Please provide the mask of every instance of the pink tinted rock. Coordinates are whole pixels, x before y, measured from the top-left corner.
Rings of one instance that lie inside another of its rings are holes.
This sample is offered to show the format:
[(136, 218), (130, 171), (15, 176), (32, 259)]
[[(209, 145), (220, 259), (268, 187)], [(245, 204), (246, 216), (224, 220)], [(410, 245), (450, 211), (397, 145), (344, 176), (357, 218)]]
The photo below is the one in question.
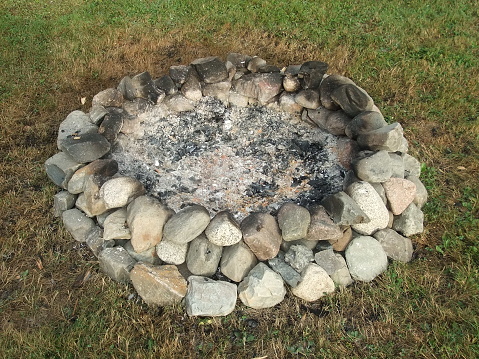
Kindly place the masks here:
[(416, 194), (416, 186), (413, 182), (406, 179), (398, 178), (391, 178), (382, 184), (384, 188), (388, 202), (389, 207), (394, 215), (399, 215), (412, 203), (415, 198)]

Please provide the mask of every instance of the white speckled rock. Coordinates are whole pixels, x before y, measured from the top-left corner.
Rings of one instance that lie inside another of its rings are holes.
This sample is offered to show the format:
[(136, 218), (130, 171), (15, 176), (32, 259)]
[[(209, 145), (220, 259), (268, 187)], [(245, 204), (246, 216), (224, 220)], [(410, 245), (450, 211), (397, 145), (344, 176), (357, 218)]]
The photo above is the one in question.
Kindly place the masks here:
[(215, 216), (208, 225), (205, 231), (206, 236), (210, 242), (216, 245), (221, 246), (229, 246), (238, 243), (242, 238), (242, 233), (239, 224), (235, 220), (231, 213), (223, 211), (216, 214)]
[(170, 264), (180, 265), (186, 261), (187, 252), (189, 243), (180, 244), (164, 239), (156, 245), (156, 250), (159, 258), (164, 262)]
[(372, 280), (387, 269), (388, 262), (387, 255), (380, 243), (375, 238), (368, 236), (361, 236), (353, 239), (347, 248), (345, 253), (346, 257), (346, 261), (351, 274), (352, 278), (358, 281), (368, 282)]
[(106, 209), (119, 208), (127, 205), (137, 197), (142, 195), (146, 192), (143, 186), (138, 180), (125, 176), (121, 177), (113, 178), (105, 182), (101, 187), (99, 196), (103, 201), (105, 203)]
[(334, 292), (335, 288), (335, 284), (334, 283), (325, 270), (315, 263), (309, 263), (301, 273), (301, 280), (297, 286), (292, 289), (292, 293), (296, 296), (304, 300), (309, 302), (317, 300), (326, 294)]

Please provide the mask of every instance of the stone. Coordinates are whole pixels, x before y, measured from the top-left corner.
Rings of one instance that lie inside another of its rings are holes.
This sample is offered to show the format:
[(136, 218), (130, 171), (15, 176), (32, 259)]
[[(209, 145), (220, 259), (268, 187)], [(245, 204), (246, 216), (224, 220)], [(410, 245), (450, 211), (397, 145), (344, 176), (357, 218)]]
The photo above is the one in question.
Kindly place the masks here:
[(194, 105), (193, 101), (192, 101), (184, 96), (184, 95), (180, 93), (178, 93), (168, 96), (164, 99), (164, 102), (168, 108), (172, 111), (177, 112), (181, 112), (190, 111), (194, 109)]
[(274, 217), (267, 213), (253, 212), (243, 220), (240, 226), (243, 236), (244, 241), (260, 261), (268, 260), (275, 257), (279, 251), (282, 239), (279, 227)]
[(413, 202), (416, 195), (416, 185), (412, 182), (406, 179), (398, 178), (391, 178), (382, 184), (388, 201), (388, 205), (394, 215), (399, 215)]
[(107, 248), (112, 248), (116, 245), (114, 240), (104, 240), (103, 236), (103, 232), (100, 227), (96, 226), (93, 230), (89, 232), (86, 238), (85, 242), (95, 256), (98, 257), (100, 252)]
[(287, 263), (286, 263), (284, 259), (279, 257), (273, 258), (268, 260), (269, 265), (276, 273), (280, 274), (284, 281), (290, 286), (294, 288), (298, 284), (301, 279), (301, 275)]
[(292, 94), (285, 92), (284, 92), (280, 95), (279, 100), (279, 104), (281, 111), (293, 114), (299, 114), (302, 110), (304, 108), (295, 101), (295, 96)]
[(204, 97), (208, 96), (216, 98), (226, 104), (228, 103), (229, 95), (229, 91), (232, 85), (230, 81), (221, 81), (223, 82), (219, 82), (212, 84), (205, 84), (202, 89), (202, 93)]
[(263, 59), (257, 56), (255, 56), (249, 60), (247, 65), (247, 69), (252, 72), (254, 73), (259, 71), (260, 68), (267, 65), (267, 62)]
[(303, 107), (310, 109), (317, 109), (321, 104), (319, 97), (319, 92), (315, 90), (311, 89), (306, 89), (308, 90), (303, 90), (297, 93), (295, 97), (295, 101), (300, 105)]
[(326, 294), (334, 292), (335, 288), (335, 284), (323, 268), (314, 263), (310, 263), (301, 273), (301, 280), (297, 286), (292, 289), (292, 293), (296, 296), (308, 302), (312, 302), (317, 300)]
[(74, 207), (77, 196), (67, 191), (60, 191), (54, 195), (54, 201), (53, 208), (54, 216), (56, 217), (60, 217), (64, 211), (71, 209)]
[(110, 177), (114, 175), (118, 172), (118, 164), (115, 160), (111, 159), (98, 159), (79, 169), (75, 172), (69, 181), (67, 187), (69, 192), (73, 194), (78, 194), (84, 191), (85, 187), (85, 182), (90, 176), (99, 175), (103, 177)]
[(355, 139), (359, 136), (381, 128), (387, 126), (387, 122), (385, 121), (383, 116), (380, 112), (372, 111), (366, 111), (360, 113), (353, 118), (347, 125), (345, 129), (345, 134), (350, 138)]
[[(123, 118), (123, 126), (121, 130), (122, 133), (126, 133), (125, 131), (125, 127), (129, 128), (128, 123), (134, 123), (138, 121), (138, 119), (133, 117), (139, 116), (151, 108), (152, 104), (148, 101), (142, 98), (136, 98), (133, 100), (124, 102), (123, 107), (124, 112), (125, 116)], [(161, 97), (165, 97), (165, 93), (161, 93)], [(159, 101), (157, 98), (157, 104)]]
[(100, 92), (93, 97), (92, 102), (92, 106), (100, 105), (106, 107), (121, 107), (124, 101), (123, 94), (118, 90), (113, 88), (109, 88)]
[(413, 247), (412, 243), (410, 239), (402, 236), (395, 231), (391, 229), (385, 229), (378, 231), (374, 234), (374, 238), (381, 244), (388, 257), (394, 260), (399, 261), (405, 263), (409, 262), (412, 258), (413, 252)]
[(118, 282), (126, 283), (130, 282), (130, 272), (136, 262), (128, 253), (123, 247), (119, 246), (120, 247), (107, 248), (103, 249), (98, 255), (99, 265), (101, 270), (112, 279)]
[(287, 67), (282, 70), (282, 72), (286, 75), (291, 75), (295, 76), (299, 75), (300, 69), (301, 69), (301, 65), (288, 65)]
[(108, 179), (101, 187), (99, 195), (104, 202), (107, 209), (124, 207), (134, 200), (136, 198), (144, 194), (145, 190), (141, 182), (133, 178), (125, 176)]
[(334, 223), (323, 206), (317, 205), (310, 208), (311, 217), (311, 221), (308, 230), (306, 238), (311, 241), (316, 241), (323, 240), (328, 241), (331, 243), (335, 242), (343, 236), (343, 233), (338, 224)]
[[(167, 95), (165, 96), (170, 96), (175, 94), (179, 91), (177, 85), (169, 75), (163, 75), (163, 76), (155, 80), (154, 83), (157, 88), (162, 91)], [(188, 71), (183, 82), (183, 84), (186, 80), (188, 72), (189, 73)]]
[(99, 127), (98, 132), (101, 135), (106, 138), (109, 143), (112, 144), (117, 140), (118, 135), (122, 129), (124, 121), (124, 116), (125, 118), (124, 112), (114, 111), (112, 107), (109, 112), (104, 118)]
[(298, 75), (300, 79), (301, 84), (304, 89), (318, 89), (325, 73), (327, 72), (328, 68), (328, 64), (320, 61), (307, 61), (301, 65)]
[(76, 207), (79, 208), (87, 214), (87, 216), (92, 217), (99, 215), (107, 211), (105, 203), (99, 194), (101, 187), (108, 179), (103, 177), (100, 175), (93, 175), (85, 178), (84, 189), (83, 193), (79, 195), (76, 203)]
[(158, 92), (153, 80), (149, 72), (143, 72), (136, 75), (131, 78), (131, 85), (134, 90), (135, 98), (142, 98), (156, 102)]
[(153, 265), (157, 265), (161, 264), (161, 261), (157, 254), (156, 249), (155, 247), (152, 247), (142, 252), (139, 252), (135, 251), (131, 243), (131, 241), (127, 241), (123, 246), (123, 248), (125, 248), (132, 258), (139, 262), (148, 263)]
[(402, 156), (401, 156), (396, 153), (389, 153), (390, 160), (391, 162), (392, 172), (391, 177), (398, 178), (404, 178), (405, 171), (404, 162)]
[(251, 269), (256, 265), (258, 261), (255, 255), (242, 240), (234, 245), (224, 248), (220, 264), (221, 272), (227, 277), (233, 281), (237, 282), (241, 282)]
[(233, 80), (237, 72), (237, 68), (234, 64), (229, 61), (226, 61), (225, 65), (227, 69), (228, 76), (227, 80), (230, 82)]
[(197, 74), (195, 70), (190, 70), (187, 76), (185, 81), (181, 87), (181, 93), (188, 99), (192, 101), (199, 101), (202, 97), (202, 90), (200, 81)]
[(366, 282), (370, 282), (380, 274), (384, 272), (387, 268), (388, 262), (387, 255), (380, 243), (375, 238), (368, 236), (361, 236), (353, 239), (347, 248), (345, 254), (348, 267), (351, 275), (354, 280)]
[(176, 66), (171, 66), (169, 69), (169, 76), (173, 81), (176, 85), (177, 87), (181, 87), (182, 84), (186, 81), (188, 74), (192, 68), (191, 66), (183, 65), (174, 65)]
[(196, 70), (202, 82), (207, 83), (207, 84), (220, 82), (227, 79), (228, 75), (226, 67), (224, 62), (217, 57), (207, 57), (194, 60), (191, 64)]
[(76, 171), (84, 165), (77, 162), (72, 157), (62, 151), (45, 160), (45, 170), (47, 175), (52, 182), (63, 189), (67, 189), (68, 183), (71, 178)]
[(324, 130), (334, 135), (339, 136), (345, 136), (345, 129), (347, 125), (351, 120), (351, 118), (341, 110), (333, 111), (327, 109), (323, 107), (321, 107), (315, 110), (308, 110), (308, 115), (311, 120), (319, 127)]
[(281, 230), (283, 240), (288, 241), (296, 240), (306, 238), (308, 232), (308, 228), (310, 224), (311, 218), (309, 211), (305, 208), (294, 203), (290, 202), (282, 205), (279, 211), (277, 216), (279, 227)]
[[(388, 180), (391, 176), (393, 171), (392, 166), (389, 155), (387, 151), (379, 151), (374, 153), (367, 151), (369, 152), (362, 152), (359, 157), (353, 160), (352, 165), (356, 175), (360, 180), (371, 182), (384, 182)], [(365, 157), (361, 156), (363, 153)]]
[(357, 137), (357, 142), (362, 148), (366, 148), (375, 151), (379, 151), (383, 150), (391, 152), (405, 152), (403, 139), (404, 139), (402, 126), (398, 122), (391, 124), (369, 132), (362, 134)]
[(362, 112), (367, 111), (372, 111), (374, 103), (371, 97), (361, 88), (353, 84), (346, 84), (335, 89), (331, 94), (331, 98), (335, 103), (339, 105), (348, 116), (352, 117), (356, 116)]
[(298, 239), (300, 240), (288, 241), (284, 241), (283, 239), (280, 249), (286, 252), (294, 245), (301, 245), (312, 250), (315, 248), (318, 243), (318, 240)]
[(351, 225), (361, 223), (366, 223), (370, 220), (368, 216), (361, 209), (355, 201), (349, 196), (344, 192), (340, 192), (328, 196), (320, 203), (326, 210), (336, 224), (340, 225)]
[(426, 203), (428, 196), (427, 190), (423, 183), (422, 183), (418, 177), (412, 176), (408, 176), (406, 179), (412, 182), (416, 185), (416, 194), (414, 199), (413, 202), (418, 208), (422, 208), (425, 203)]
[(338, 162), (348, 171), (352, 169), (351, 163), (353, 158), (357, 157), (359, 151), (359, 147), (355, 141), (343, 136), (336, 137), (336, 146), (332, 147), (331, 151), (336, 157)]
[(388, 224), (389, 218), (388, 210), (378, 193), (374, 189), (370, 183), (362, 181), (354, 183), (348, 187), (347, 192), (350, 197), (354, 200), (361, 209), (368, 217), (370, 221), (366, 223), (353, 224), (352, 229), (359, 233), (368, 235), (372, 234), (377, 230), (386, 228)]
[(57, 146), (59, 150), (61, 142), (71, 136), (82, 135), (89, 133), (98, 133), (98, 128), (95, 124), (90, 121), (90, 116), (81, 111), (77, 110), (70, 113), (62, 123), (60, 124), (58, 132), (57, 141)]
[(272, 307), (280, 303), (284, 298), (286, 294), (286, 290), (281, 276), (272, 270), (264, 263), (258, 263), (249, 273), (239, 285), (238, 288), (238, 295), (243, 304), (254, 309), (260, 309)]
[(234, 105), (240, 107), (244, 107), (248, 106), (249, 100), (249, 98), (245, 96), (239, 94), (233, 91), (230, 91), (229, 94), (228, 102), (232, 105)]
[(353, 237), (352, 230), (350, 226), (347, 226), (343, 228), (343, 236), (335, 242), (332, 246), (333, 250), (338, 251), (344, 251), (352, 239)]
[(191, 241), (200, 235), (206, 228), (210, 222), (210, 216), (206, 208), (200, 205), (194, 205), (184, 208), (170, 218), (166, 223), (164, 227), (163, 234), (164, 239), (173, 242), (180, 244), (185, 244)]
[(163, 239), (163, 228), (165, 224), (174, 212), (156, 199), (148, 196), (139, 196), (127, 206), (127, 223), (131, 233), (131, 244), (136, 252), (143, 252), (157, 245)]
[(404, 236), (408, 237), (413, 235), (418, 234), (423, 232), (423, 227), (424, 215), (422, 211), (412, 202), (399, 216), (395, 216), (392, 228), (398, 232), (402, 233)]
[(261, 104), (265, 104), (269, 102), (277, 95), (281, 92), (282, 86), (282, 75), (278, 73), (252, 73), (243, 76), (233, 83), (234, 88), (232, 89), (239, 94), (251, 98), (257, 99)]
[(252, 58), (251, 56), (238, 53), (229, 53), (227, 56), (227, 61), (231, 63), (237, 68), (247, 68), (247, 66), (249, 62)]
[(284, 258), (285, 262), (289, 264), (292, 268), (299, 272), (301, 272), (308, 264), (314, 260), (313, 250), (301, 245), (293, 245), (285, 254)]
[(185, 262), (187, 257), (188, 247), (189, 243), (183, 243), (179, 244), (168, 240), (162, 239), (156, 246), (156, 250), (159, 258), (165, 263), (179, 265)]
[(370, 183), (381, 198), (384, 204), (387, 205), (387, 200), (384, 188), (382, 184), (380, 183)]
[(283, 79), (283, 87), (286, 92), (295, 92), (299, 90), (301, 86), (300, 83), (299, 79), (295, 76), (291, 74), (287, 73)]
[(203, 234), (201, 234), (192, 241), (190, 243), (186, 259), (186, 263), (189, 271), (195, 275), (210, 277), (216, 273), (222, 252), (222, 247), (213, 243)]
[(257, 72), (264, 73), (278, 73), (281, 71), (280, 68), (274, 65), (270, 65), (266, 64), (266, 65), (260, 67)]
[(60, 149), (78, 163), (86, 163), (94, 161), (107, 154), (110, 150), (110, 144), (105, 137), (97, 133), (89, 133), (81, 135), (68, 137), (60, 142)]
[(337, 286), (345, 287), (353, 283), (353, 281), (349, 272), (346, 262), (344, 258), (341, 254), (335, 252), (331, 249), (327, 250), (321, 251), (315, 254), (315, 262), (322, 268), (323, 268)]
[(85, 242), (90, 231), (94, 230), (96, 226), (94, 221), (79, 210), (75, 208), (64, 211), (62, 214), (62, 220), (65, 227), (75, 240), (79, 242)]
[(225, 316), (234, 311), (237, 299), (237, 285), (223, 281), (217, 281), (201, 276), (192, 276), (187, 279), (189, 283), (185, 301), (187, 314), (191, 316), (207, 316), (211, 317), (218, 316)]
[(405, 177), (412, 176), (419, 178), (421, 173), (421, 163), (414, 157), (406, 153), (402, 153), (401, 156), (403, 159), (404, 166), (405, 170)]
[(231, 213), (227, 211), (222, 211), (217, 213), (213, 219), (210, 222), (206, 228), (205, 231), (206, 236), (210, 242), (218, 246), (229, 246), (238, 243), (242, 238), (242, 233), (239, 225), (236, 221)]
[(341, 75), (333, 74), (323, 79), (321, 83), (319, 88), (320, 92), (320, 98), (322, 106), (329, 110), (338, 110), (340, 107), (331, 97), (333, 91), (342, 86), (348, 84), (354, 85), (353, 81)]
[(176, 266), (170, 265), (155, 266), (147, 263), (137, 263), (131, 271), (130, 275), (131, 281), (135, 289), (145, 303), (149, 305), (166, 306), (180, 303), (187, 293), (187, 282), (180, 274)]
[(131, 234), (130, 230), (127, 225), (127, 208), (121, 208), (110, 214), (105, 220), (103, 225), (104, 231), (104, 240), (126, 239), (131, 239)]
[[(90, 122), (96, 125), (99, 125), (103, 119), (109, 112), (104, 107), (100, 105), (95, 105), (97, 106), (92, 106), (92, 107), (89, 112), (89, 114)], [(97, 132), (96, 130), (92, 130), (93, 133)]]

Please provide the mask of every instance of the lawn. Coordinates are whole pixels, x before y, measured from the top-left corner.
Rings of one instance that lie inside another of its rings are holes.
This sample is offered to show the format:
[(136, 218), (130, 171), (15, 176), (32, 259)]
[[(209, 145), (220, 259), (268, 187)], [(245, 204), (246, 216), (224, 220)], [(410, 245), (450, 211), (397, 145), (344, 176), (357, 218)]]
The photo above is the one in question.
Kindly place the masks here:
[[(0, 5), (0, 336), (1, 358), (396, 358), (479, 358), (479, 10), (475, 1), (462, 0), (406, 1), (322, 1), (300, 0), (281, 1), (93, 0), (3, 0)], [(122, 77), (148, 71), (155, 77), (165, 74), (171, 65), (186, 64), (199, 57), (214, 55), (225, 59), (229, 51), (257, 55), (278, 66), (318, 59), (330, 63), (330, 72), (346, 75), (368, 91), (389, 122), (400, 121), (409, 142), (410, 153), (423, 163), (422, 179), (430, 195), (425, 208), (425, 232), (414, 237), (415, 256), (409, 264), (393, 263), (385, 273), (370, 283), (359, 283), (309, 304), (291, 296), (272, 309), (254, 310), (241, 305), (229, 316), (218, 318), (188, 317), (180, 307), (151, 308), (130, 296), (134, 288), (113, 282), (98, 270), (98, 262), (87, 249), (75, 242), (52, 212), (53, 196), (58, 189), (46, 178), (43, 163), (56, 152), (57, 127), (73, 109), (88, 112), (93, 95), (104, 89), (117, 86)]]

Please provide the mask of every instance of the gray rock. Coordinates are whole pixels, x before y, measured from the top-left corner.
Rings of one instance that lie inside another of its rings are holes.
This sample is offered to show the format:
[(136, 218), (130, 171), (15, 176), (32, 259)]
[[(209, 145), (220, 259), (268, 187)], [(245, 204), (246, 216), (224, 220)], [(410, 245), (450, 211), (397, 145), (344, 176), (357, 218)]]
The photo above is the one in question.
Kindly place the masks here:
[(314, 260), (314, 255), (312, 250), (304, 246), (300, 245), (293, 245), (285, 254), (284, 258), (285, 262), (289, 264), (292, 268), (299, 272), (301, 272), (308, 264)]
[(401, 236), (395, 231), (391, 229), (382, 229), (384, 230), (377, 231), (374, 236), (382, 246), (388, 257), (394, 260), (406, 263), (412, 259), (413, 251), (413, 246), (411, 241), (409, 238)]
[(190, 111), (194, 109), (194, 102), (188, 99), (180, 93), (178, 93), (168, 96), (163, 100), (166, 105), (171, 111), (178, 112)]
[(257, 56), (255, 56), (249, 60), (247, 65), (247, 69), (252, 72), (254, 73), (259, 71), (260, 68), (267, 65), (267, 62), (263, 59)]
[(104, 178), (99, 175), (94, 175), (86, 177), (84, 185), (84, 192), (80, 194), (76, 202), (76, 207), (79, 208), (87, 214), (87, 216), (92, 217), (99, 215), (107, 211), (106, 205), (103, 200), (99, 195), (101, 186), (103, 185), (108, 178)]
[(62, 188), (67, 190), (68, 183), (71, 178), (76, 171), (84, 165), (79, 163), (67, 154), (63, 152), (59, 152), (46, 160), (45, 165), (45, 170), (47, 175), (53, 183)]
[(210, 222), (210, 216), (208, 211), (203, 206), (197, 205), (191, 205), (193, 206), (186, 207), (175, 214), (168, 220), (164, 227), (163, 236), (165, 240), (171, 241), (180, 244), (184, 244), (189, 242), (200, 235), (206, 228)]
[(412, 176), (419, 178), (421, 173), (421, 164), (417, 159), (410, 155), (406, 153), (402, 153), (401, 156), (402, 156), (405, 170), (405, 177)]
[(53, 208), (55, 217), (60, 217), (64, 211), (68, 210), (74, 207), (77, 196), (67, 191), (63, 191), (56, 193), (54, 196), (54, 203)]
[(262, 213), (256, 212), (251, 214), (243, 220), (240, 226), (243, 234), (244, 241), (260, 261), (268, 260), (275, 257), (279, 251), (282, 239), (279, 227), (274, 217), (267, 213)]
[(387, 126), (387, 123), (384, 119), (383, 115), (379, 112), (372, 110), (374, 111), (368, 111), (362, 112), (353, 118), (347, 125), (345, 129), (345, 133), (349, 138), (355, 139), (359, 136), (381, 128)]
[(396, 153), (389, 153), (389, 156), (391, 161), (392, 173), (391, 177), (398, 178), (404, 178), (405, 171), (404, 162), (402, 156), (401, 156)]
[(179, 87), (186, 81), (188, 74), (192, 68), (191, 66), (183, 65), (178, 65), (174, 66), (169, 67), (169, 77), (173, 80), (175, 84)]
[(188, 247), (189, 243), (183, 243), (179, 244), (168, 240), (162, 239), (156, 246), (156, 250), (159, 258), (165, 263), (179, 265), (185, 262), (187, 257)]
[(187, 293), (185, 299), (186, 310), (188, 315), (193, 316), (225, 316), (229, 314), (234, 310), (237, 298), (237, 285), (223, 281), (215, 281), (209, 278), (198, 276), (191, 276), (188, 280), (189, 284)]
[(156, 102), (157, 94), (157, 89), (151, 76), (149, 72), (143, 72), (136, 75), (131, 78), (131, 82), (132, 86), (135, 91), (135, 98), (141, 98), (149, 100)]
[(413, 235), (418, 234), (423, 232), (423, 227), (424, 215), (422, 211), (412, 202), (399, 216), (395, 216), (392, 228), (398, 232), (402, 233), (404, 236), (408, 237)]
[(252, 58), (251, 56), (238, 53), (229, 53), (227, 56), (227, 61), (231, 62), (236, 68), (247, 68), (247, 66), (249, 62)]
[(342, 237), (343, 233), (338, 224), (334, 223), (334, 222), (330, 217), (323, 206), (316, 205), (318, 206), (313, 206), (310, 210), (311, 216), (311, 220), (307, 235), (307, 239), (311, 241), (317, 240), (315, 241), (324, 240), (333, 243)]
[[(175, 82), (169, 75), (164, 75), (154, 81), (155, 86), (160, 90), (164, 92), (167, 96), (170, 96), (177, 93), (178, 92), (178, 88)], [(188, 72), (189, 73), (188, 71), (183, 82), (183, 84), (186, 80)]]
[(79, 210), (75, 208), (67, 210), (62, 213), (62, 217), (63, 223), (65, 227), (75, 240), (81, 242), (85, 242), (89, 233), (90, 232), (95, 229), (96, 225), (92, 219), (87, 217), (84, 213)]
[[(133, 122), (132, 117), (140, 115), (148, 110), (152, 106), (150, 102), (142, 98), (136, 98), (135, 100), (129, 101), (124, 102), (123, 106), (124, 114), (127, 115), (123, 117), (123, 126), (121, 130), (122, 133), (125, 133), (125, 127), (128, 127), (128, 123), (139, 121), (136, 117)], [(166, 94), (162, 93), (157, 96), (164, 98)], [(161, 100), (157, 99), (157, 103), (161, 103)]]
[(208, 57), (204, 58), (197, 59), (192, 62), (192, 66), (196, 69), (201, 80), (205, 83), (215, 83), (223, 81), (227, 79), (228, 75), (226, 67), (224, 62), (217, 57)]
[(131, 271), (130, 275), (131, 281), (135, 289), (142, 299), (149, 305), (165, 306), (180, 303), (187, 293), (187, 282), (180, 274), (176, 266), (170, 265), (156, 266), (145, 263), (137, 263)]
[(107, 248), (111, 248), (115, 246), (115, 240), (104, 240), (103, 236), (103, 232), (100, 227), (96, 226), (93, 230), (89, 232), (85, 241), (87, 245), (95, 256), (98, 257), (101, 251)]
[(139, 196), (127, 207), (127, 223), (131, 233), (131, 243), (136, 252), (142, 252), (157, 245), (162, 240), (163, 234), (163, 228), (168, 219), (172, 216), (174, 212), (154, 198), (146, 196)]
[(279, 226), (282, 232), (282, 236), (283, 240), (288, 241), (296, 240), (306, 238), (308, 232), (308, 228), (310, 224), (311, 218), (309, 211), (305, 208), (294, 203), (289, 202), (282, 205), (278, 213), (277, 217)]
[(304, 108), (295, 101), (295, 96), (292, 94), (285, 92), (284, 92), (280, 95), (279, 100), (279, 104), (281, 111), (282, 111), (293, 114), (299, 114), (302, 110)]
[(115, 247), (111, 248), (106, 248), (101, 251), (98, 256), (99, 264), (102, 271), (112, 279), (118, 282), (126, 283), (130, 281), (130, 272), (136, 262), (128, 253), (123, 247)]
[(288, 241), (284, 241), (283, 239), (280, 249), (286, 252), (294, 245), (301, 245), (312, 250), (315, 248), (318, 243), (318, 240), (299, 239), (301, 240)]
[(320, 267), (324, 269), (331, 278), (336, 285), (343, 287), (350, 285), (353, 281), (350, 274), (345, 260), (343, 256), (338, 253), (334, 253), (333, 249), (321, 251), (315, 254), (315, 261)]
[(418, 177), (412, 176), (408, 176), (407, 179), (412, 182), (416, 185), (416, 195), (413, 201), (413, 203), (417, 205), (418, 208), (422, 208), (425, 203), (426, 203), (428, 196), (427, 190), (424, 185), (420, 180)]
[(362, 112), (367, 111), (372, 111), (374, 103), (371, 97), (361, 88), (355, 85), (351, 84), (347, 84), (337, 88), (331, 93), (331, 97), (333, 101), (339, 105), (347, 115), (351, 117), (355, 117)]
[(344, 136), (340, 136), (336, 138), (336, 146), (331, 148), (332, 153), (336, 156), (338, 162), (348, 171), (352, 169), (351, 163), (353, 158), (357, 157), (359, 151), (359, 147), (356, 141), (350, 139)]
[(89, 133), (98, 133), (98, 128), (95, 124), (90, 121), (90, 116), (80, 111), (77, 110), (70, 113), (62, 123), (60, 124), (58, 132), (57, 141), (57, 146), (60, 150), (60, 145), (63, 140), (70, 136), (79, 135), (83, 135)]
[(232, 105), (234, 105), (240, 107), (244, 107), (248, 106), (249, 100), (249, 98), (243, 95), (241, 95), (233, 91), (230, 91), (229, 94), (228, 102)]
[(202, 89), (202, 93), (204, 97), (208, 96), (216, 98), (223, 102), (225, 104), (229, 103), (228, 102), (229, 96), (229, 91), (232, 85), (230, 81), (223, 81), (218, 83), (210, 84), (205, 84)]
[(242, 281), (252, 268), (256, 265), (258, 261), (255, 255), (243, 241), (241, 241), (234, 245), (224, 248), (220, 264), (221, 272), (230, 279), (236, 282)]
[(327, 109), (323, 107), (321, 107), (316, 110), (308, 110), (308, 115), (311, 120), (319, 127), (324, 130), (332, 134), (337, 136), (341, 136), (345, 135), (345, 129), (347, 125), (351, 120), (349, 116), (341, 110), (333, 111)]
[(404, 146), (404, 142), (403, 129), (401, 125), (397, 122), (372, 131), (362, 134), (357, 137), (357, 142), (361, 147), (376, 151), (385, 150), (385, 151), (394, 152), (398, 151), (402, 152), (406, 152)]
[(301, 280), (297, 286), (292, 289), (292, 293), (296, 296), (306, 301), (311, 302), (317, 300), (326, 294), (334, 292), (335, 288), (335, 284), (323, 268), (314, 263), (310, 263), (301, 273)]
[(333, 74), (323, 79), (320, 85), (320, 98), (322, 105), (326, 108), (330, 110), (338, 110), (340, 107), (331, 97), (332, 92), (341, 86), (348, 84), (355, 84), (352, 80), (341, 75)]
[(188, 99), (192, 101), (199, 101), (202, 97), (202, 90), (200, 81), (196, 72), (192, 68), (188, 74), (185, 81), (181, 87), (181, 93)]
[(131, 241), (127, 241), (123, 246), (125, 248), (132, 258), (139, 262), (148, 263), (153, 265), (157, 265), (161, 264), (161, 261), (157, 254), (156, 249), (155, 247), (152, 247), (142, 252), (136, 252), (133, 247), (131, 243)]
[(234, 91), (239, 94), (251, 98), (257, 99), (262, 104), (266, 104), (282, 91), (282, 75), (278, 73), (251, 73), (243, 76), (234, 82)]
[(222, 252), (222, 247), (211, 242), (208, 239), (204, 234), (201, 234), (192, 241), (190, 243), (186, 259), (188, 269), (192, 274), (209, 277), (215, 274), (219, 264)]
[(259, 309), (272, 307), (280, 303), (285, 298), (286, 290), (283, 281), (280, 275), (276, 273), (263, 263), (258, 263), (249, 273), (239, 285), (238, 288), (238, 295), (243, 304), (254, 309)]
[(269, 265), (276, 273), (280, 274), (283, 279), (289, 286), (294, 287), (298, 284), (301, 279), (301, 275), (295, 270), (283, 259), (279, 257), (273, 258), (268, 260)]
[(105, 137), (97, 133), (89, 133), (81, 135), (68, 137), (60, 142), (60, 149), (67, 154), (74, 160), (79, 163), (84, 163), (91, 162), (101, 157), (109, 152), (111, 146)]
[(361, 236), (353, 239), (347, 248), (345, 253), (346, 257), (346, 261), (351, 274), (352, 278), (358, 281), (368, 282), (372, 280), (387, 269), (388, 262), (386, 253), (380, 243), (372, 237), (368, 236)]
[(362, 181), (354, 183), (348, 187), (347, 192), (349, 196), (353, 199), (370, 220), (369, 222), (365, 223), (353, 224), (352, 227), (358, 233), (369, 235), (379, 229), (383, 229), (387, 227), (389, 220), (389, 213), (383, 201), (379, 195), (374, 189), (370, 183)]
[(121, 107), (124, 101), (123, 94), (118, 90), (113, 88), (109, 88), (100, 92), (93, 97), (92, 102), (92, 106), (100, 105), (106, 107)]
[(104, 229), (104, 240), (126, 239), (131, 239), (131, 234), (130, 230), (127, 225), (127, 208), (121, 208), (110, 214), (105, 220), (103, 225)]
[(318, 91), (311, 89), (306, 89), (308, 90), (303, 90), (296, 94), (295, 99), (296, 102), (303, 107), (310, 109), (317, 109), (321, 104)]
[(99, 195), (104, 202), (107, 209), (124, 207), (138, 197), (145, 193), (145, 189), (139, 180), (129, 177), (123, 176), (110, 179), (104, 183), (101, 187)]
[(81, 168), (75, 172), (71, 178), (68, 183), (68, 191), (73, 194), (78, 194), (84, 191), (85, 187), (85, 183), (88, 178), (95, 175), (99, 175), (103, 177), (110, 177), (117, 173), (118, 169), (118, 164), (115, 160), (111, 159), (98, 159)]
[(414, 200), (416, 196), (416, 185), (412, 182), (406, 179), (398, 178), (391, 178), (382, 184), (388, 201), (388, 206), (391, 211), (394, 215), (398, 215), (402, 213)]
[(379, 151), (374, 153), (368, 152), (361, 152), (366, 155), (363, 157), (359, 157), (353, 160), (352, 165), (354, 169), (356, 176), (360, 179), (364, 181), (373, 182), (384, 182), (388, 180), (391, 176), (393, 172), (392, 166), (389, 155), (387, 151)]
[(291, 75), (295, 76), (299, 75), (300, 69), (301, 69), (301, 65), (289, 65), (284, 69), (283, 73), (286, 75)]
[(242, 233), (239, 225), (234, 218), (232, 214), (227, 211), (222, 211), (217, 213), (213, 219), (210, 222), (205, 230), (206, 236), (210, 242), (216, 245), (221, 246), (229, 246), (238, 243), (242, 238)]
[(319, 61), (307, 61), (301, 65), (299, 71), (298, 76), (301, 80), (301, 84), (303, 88), (307, 89), (312, 88), (314, 89), (319, 87), (324, 75), (327, 71), (329, 66), (327, 63)]
[(99, 127), (98, 132), (101, 135), (106, 138), (109, 143), (112, 144), (117, 140), (118, 135), (122, 129), (124, 121), (124, 119), (126, 116), (124, 113), (119, 111), (115, 108), (111, 108), (109, 112), (104, 118)]
[(104, 224), (104, 222), (108, 216), (117, 210), (118, 209), (110, 209), (100, 214), (95, 216), (97, 222), (99, 226), (103, 228)]
[[(90, 121), (92, 123), (96, 125), (99, 125), (103, 119), (109, 112), (104, 107), (100, 105), (96, 105), (91, 108), (88, 115), (89, 115)], [(98, 132), (97, 131), (92, 129), (93, 134), (94, 133)], [(70, 133), (71, 135), (74, 131)], [(80, 112), (82, 111), (77, 111)]]
[(365, 223), (369, 222), (369, 218), (361, 209), (354, 200), (350, 197), (344, 192), (339, 192), (332, 195), (327, 196), (321, 203), (336, 224), (340, 225), (349, 225), (361, 223)]
[(283, 88), (284, 88), (286, 92), (295, 92), (299, 90), (301, 86), (300, 83), (299, 79), (295, 76), (291, 74), (287, 73), (283, 79)]

